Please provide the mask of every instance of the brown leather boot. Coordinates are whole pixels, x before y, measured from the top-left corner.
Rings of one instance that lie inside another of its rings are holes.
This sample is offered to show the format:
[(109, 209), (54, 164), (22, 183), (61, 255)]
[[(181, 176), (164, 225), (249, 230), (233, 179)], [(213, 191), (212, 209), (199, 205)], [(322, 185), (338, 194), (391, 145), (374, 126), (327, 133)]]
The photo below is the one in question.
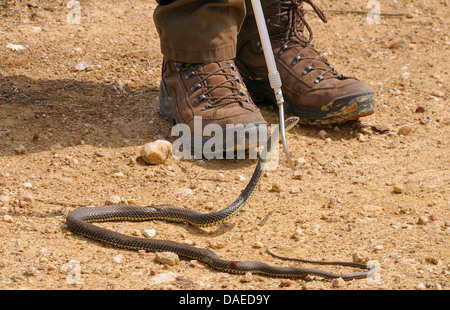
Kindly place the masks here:
[[(292, 0), (288, 1), (280, 1), (264, 9), (272, 46), (283, 85), (282, 89), (285, 100), (285, 112), (298, 116), (303, 124), (328, 124), (341, 123), (372, 114), (375, 108), (374, 99), (374, 93), (367, 84), (351, 77), (347, 77), (337, 72), (333, 66), (314, 47), (312, 40), (312, 32), (305, 20), (305, 12), (303, 8), (303, 2), (311, 5), (318, 16), (326, 23), (326, 18), (320, 9), (310, 1)], [(238, 39), (238, 50), (236, 63), (242, 74), (251, 96), (256, 103), (271, 101), (276, 103), (274, 95), (267, 78), (267, 69), (253, 14), (246, 18)], [(308, 38), (304, 34), (305, 29), (309, 34)]]
[[(191, 64), (165, 60), (163, 61), (162, 80), (160, 84), (159, 97), (160, 112), (173, 124), (184, 124), (188, 126), (191, 134), (192, 144), (201, 141), (202, 146), (216, 134), (222, 134), (223, 140), (216, 139), (214, 149), (217, 153), (229, 151), (231, 146), (234, 150), (245, 149), (254, 146), (249, 144), (248, 137), (254, 138), (261, 126), (265, 127), (266, 123), (259, 110), (252, 101), (247, 91), (240, 74), (232, 60), (207, 63)], [(213, 130), (219, 128), (221, 132), (204, 130), (209, 124), (214, 124)], [(198, 159), (199, 151), (197, 144), (196, 148), (192, 147), (194, 154)], [(242, 133), (246, 138), (245, 142), (236, 138)], [(231, 134), (227, 133), (228, 129), (232, 130)]]

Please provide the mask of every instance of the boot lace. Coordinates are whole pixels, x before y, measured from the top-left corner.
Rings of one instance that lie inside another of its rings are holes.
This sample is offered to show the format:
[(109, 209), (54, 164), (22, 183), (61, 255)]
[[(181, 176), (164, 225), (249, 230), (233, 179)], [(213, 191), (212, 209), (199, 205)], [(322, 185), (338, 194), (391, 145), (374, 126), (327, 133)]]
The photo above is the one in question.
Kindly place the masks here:
[[(204, 91), (196, 98), (195, 103), (200, 105), (203, 104), (202, 111), (214, 108), (224, 107), (225, 106), (233, 103), (237, 103), (243, 106), (243, 102), (249, 102), (246, 96), (246, 91), (241, 86), (241, 79), (235, 65), (230, 62), (225, 61), (221, 62), (218, 62), (218, 69), (208, 72), (202, 72), (197, 70), (206, 64), (200, 63), (195, 64), (185, 63), (177, 63), (175, 64), (179, 70), (185, 73), (184, 77), (186, 80), (197, 76), (198, 81), (191, 87), (190, 91), (194, 92), (200, 88)], [(223, 77), (219, 83), (210, 86), (207, 82), (210, 77), (219, 76)], [(227, 89), (225, 96), (223, 93), (223, 89)], [(232, 70), (229, 72), (228, 68)]]
[[(319, 76), (315, 79), (314, 83), (318, 84), (323, 80), (330, 78), (346, 78), (341, 74), (336, 72), (334, 68), (323, 55), (316, 51), (312, 42), (313, 36), (312, 30), (305, 18), (305, 12), (303, 8), (304, 3), (309, 4), (322, 21), (326, 23), (327, 19), (321, 9), (309, 0), (295, 0), (283, 1), (273, 5), (279, 5), (278, 14), (272, 17), (267, 20), (270, 25), (277, 29), (276, 34), (272, 38), (281, 42), (281, 47), (278, 54), (282, 54), (290, 48), (301, 46), (303, 50), (292, 61), (292, 65), (296, 65), (301, 60), (310, 60), (309, 64), (304, 68), (303, 76), (314, 70), (319, 70)], [(314, 57), (304, 55), (304, 51), (309, 50), (314, 50)], [(305, 27), (308, 33), (308, 38), (304, 34)], [(278, 23), (273, 23), (272, 20), (278, 20)]]

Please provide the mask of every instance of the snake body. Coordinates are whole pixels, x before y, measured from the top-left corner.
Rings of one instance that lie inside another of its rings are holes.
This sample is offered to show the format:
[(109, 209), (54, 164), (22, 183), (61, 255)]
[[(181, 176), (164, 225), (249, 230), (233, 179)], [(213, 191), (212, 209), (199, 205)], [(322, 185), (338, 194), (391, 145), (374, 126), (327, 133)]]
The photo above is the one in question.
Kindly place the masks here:
[[(152, 239), (141, 238), (120, 233), (91, 224), (95, 222), (120, 221), (135, 221), (164, 220), (178, 222), (187, 222), (198, 227), (211, 226), (221, 224), (233, 216), (247, 203), (257, 187), (266, 166), (270, 154), (279, 141), (279, 134), (277, 129), (269, 138), (257, 164), (251, 179), (237, 199), (225, 208), (219, 211), (205, 214), (194, 210), (168, 205), (149, 206), (145, 207), (130, 205), (112, 205), (100, 207), (84, 207), (76, 209), (69, 213), (66, 222), (68, 229), (73, 232), (101, 242), (121, 248), (133, 250), (143, 250), (151, 252), (173, 252), (181, 256), (200, 261), (216, 269), (231, 273), (244, 274), (248, 272), (275, 277), (283, 277), (296, 278), (308, 275), (314, 275), (326, 278), (336, 278), (340, 277), (346, 280), (369, 277), (375, 272), (373, 267), (365, 264), (349, 262), (336, 262), (314, 261), (295, 259), (307, 263), (338, 265), (367, 269), (368, 271), (345, 274), (337, 274), (313, 268), (284, 267), (272, 266), (265, 263), (253, 261), (232, 261), (222, 259), (214, 252), (207, 249), (199, 248), (168, 240)], [(298, 118), (292, 117), (285, 120), (285, 127), (288, 131), (298, 122)]]

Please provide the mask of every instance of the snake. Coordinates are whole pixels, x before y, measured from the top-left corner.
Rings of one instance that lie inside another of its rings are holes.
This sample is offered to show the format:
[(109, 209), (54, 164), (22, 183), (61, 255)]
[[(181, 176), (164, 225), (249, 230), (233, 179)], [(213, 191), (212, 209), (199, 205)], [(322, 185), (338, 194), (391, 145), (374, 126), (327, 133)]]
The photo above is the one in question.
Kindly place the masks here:
[[(367, 271), (342, 274), (338, 274), (314, 268), (305, 268), (285, 266), (273, 266), (263, 262), (253, 261), (239, 261), (223, 259), (216, 253), (208, 249), (193, 246), (169, 240), (132, 236), (107, 229), (94, 224), (98, 222), (121, 221), (139, 221), (162, 220), (176, 222), (186, 222), (197, 227), (210, 227), (224, 223), (233, 216), (246, 205), (257, 188), (267, 166), (272, 150), (278, 147), (280, 136), (279, 130), (275, 129), (269, 137), (263, 150), (260, 154), (258, 161), (252, 176), (246, 187), (232, 203), (218, 211), (207, 213), (202, 213), (198, 211), (166, 204), (162, 205), (143, 206), (124, 204), (119, 204), (93, 207), (87, 206), (78, 208), (70, 212), (65, 220), (68, 230), (76, 234), (119, 248), (131, 250), (143, 250), (147, 252), (173, 252), (183, 257), (201, 262), (217, 270), (234, 274), (243, 274), (250, 273), (273, 277), (286, 278), (303, 278), (308, 275), (331, 279), (338, 278), (349, 280), (370, 277), (375, 271), (373, 266), (357, 262), (319, 261), (285, 258), (306, 263), (337, 265), (359, 268)], [(286, 131), (294, 127), (298, 123), (299, 117), (290, 117), (285, 120), (284, 126)], [(279, 258), (284, 258), (274, 254), (268, 250), (269, 254)]]

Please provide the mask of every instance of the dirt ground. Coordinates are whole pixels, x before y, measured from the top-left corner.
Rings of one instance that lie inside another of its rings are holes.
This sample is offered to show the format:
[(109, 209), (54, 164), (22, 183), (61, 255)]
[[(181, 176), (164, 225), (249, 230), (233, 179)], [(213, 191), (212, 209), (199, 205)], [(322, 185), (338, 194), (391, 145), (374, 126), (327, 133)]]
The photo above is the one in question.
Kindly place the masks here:
[[(175, 140), (170, 134), (171, 125), (159, 114), (157, 98), (162, 57), (159, 50), (159, 39), (152, 20), (155, 2), (140, 0), (82, 0), (80, 24), (68, 24), (68, 0), (0, 0), (0, 289), (195, 289), (210, 290), (237, 289), (296, 290), (307, 289), (360, 290), (449, 289), (450, 165), (449, 51), (450, 41), (448, 36), (450, 9), (448, 0), (380, 0), (381, 11), (400, 15), (382, 15), (380, 24), (369, 24), (367, 14), (327, 11), (328, 23), (324, 24), (310, 11), (307, 16), (314, 31), (316, 46), (340, 72), (367, 82), (376, 92), (376, 113), (359, 121), (337, 126), (297, 126), (287, 134), (290, 151), (295, 158), (305, 162), (297, 175), (286, 164), (283, 153), (278, 169), (265, 176), (260, 187), (247, 206), (226, 224), (216, 228), (200, 230), (186, 225), (159, 221), (135, 223), (119, 222), (98, 224), (114, 230), (140, 236), (145, 229), (155, 229), (155, 238), (174, 240), (211, 249), (230, 260), (256, 260), (278, 265), (297, 265), (270, 257), (264, 249), (273, 247), (278, 254), (320, 260), (371, 260), (379, 264), (378, 278), (354, 280), (342, 284), (314, 277), (303, 279), (276, 279), (255, 275), (229, 275), (183, 258), (174, 267), (156, 261), (155, 254), (116, 249), (68, 232), (64, 222), (68, 213), (81, 206), (102, 206), (117, 195), (123, 201), (140, 205), (172, 204), (205, 212), (221, 209), (236, 198), (252, 175), (257, 160), (215, 160), (207, 162), (169, 158), (164, 164), (153, 166), (143, 163), (139, 151), (144, 144), (158, 139)], [(315, 1), (321, 8), (329, 10), (368, 10), (366, 1), (323, 1)], [(268, 123), (278, 123), (278, 113), (270, 107), (260, 107)], [(322, 266), (327, 270), (340, 273), (354, 270), (335, 266)], [(227, 179), (222, 183), (214, 178), (221, 171)]]

